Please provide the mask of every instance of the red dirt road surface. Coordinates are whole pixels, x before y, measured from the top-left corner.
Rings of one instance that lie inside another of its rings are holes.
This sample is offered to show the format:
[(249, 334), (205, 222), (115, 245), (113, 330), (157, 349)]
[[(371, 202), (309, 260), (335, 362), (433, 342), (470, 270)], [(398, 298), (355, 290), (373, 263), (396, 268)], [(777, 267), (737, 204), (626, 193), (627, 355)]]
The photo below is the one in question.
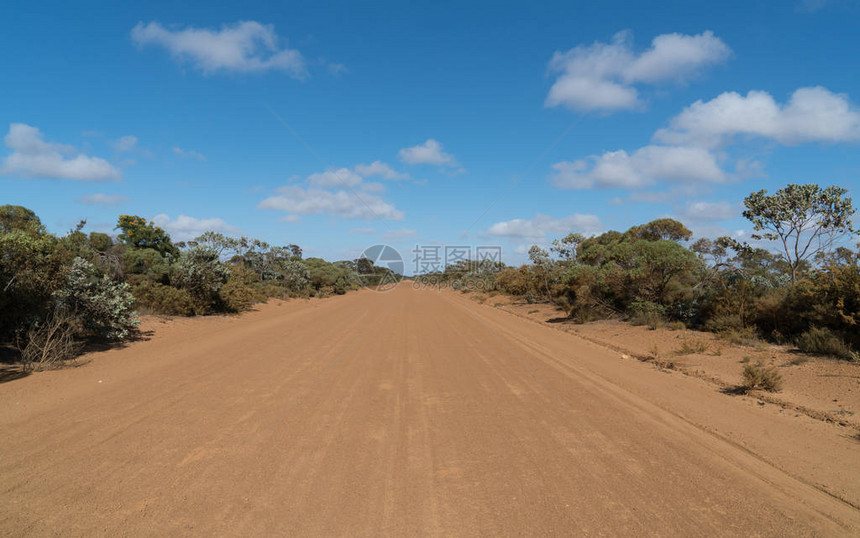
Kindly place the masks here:
[(41, 373), (0, 385), (0, 534), (10, 536), (169, 536), (465, 536), (684, 535), (759, 536), (858, 535), (860, 525), (860, 443), (835, 426), (721, 393), (697, 379), (659, 370), (568, 334), (471, 301), (457, 293), (415, 289), (405, 282), (386, 294), (363, 291), (332, 299), (268, 304), (244, 316), (175, 321), (160, 325), (148, 340), (96, 355), (82, 368)]

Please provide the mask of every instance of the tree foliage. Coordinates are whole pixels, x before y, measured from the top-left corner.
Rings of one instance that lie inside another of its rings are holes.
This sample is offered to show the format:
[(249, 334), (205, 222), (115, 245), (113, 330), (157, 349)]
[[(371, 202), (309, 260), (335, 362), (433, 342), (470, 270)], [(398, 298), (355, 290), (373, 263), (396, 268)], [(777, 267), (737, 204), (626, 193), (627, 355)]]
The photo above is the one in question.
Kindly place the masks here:
[[(45, 365), (72, 357), (86, 340), (121, 340), (133, 334), (136, 323), (135, 307), (147, 313), (185, 315), (242, 311), (269, 297), (303, 297), (346, 292), (359, 286), (355, 261), (330, 262), (317, 258), (302, 260), (302, 248), (296, 245), (274, 246), (254, 238), (226, 236), (212, 231), (186, 243), (174, 243), (167, 232), (144, 218), (132, 215), (120, 215), (115, 229), (119, 231), (116, 237), (100, 232), (84, 233), (85, 220), (62, 237), (48, 233), (34, 212), (21, 206), (0, 205), (0, 344), (16, 346), (29, 363)], [(378, 271), (370, 262), (367, 271)]]
[(815, 184), (800, 185), (791, 184), (770, 196), (765, 189), (751, 194), (743, 201), (746, 208), (743, 215), (752, 222), (756, 233), (752, 238), (775, 241), (779, 244), (780, 254), (789, 265), (792, 283), (798, 279), (798, 271), (803, 263), (832, 248), (836, 241), (849, 234), (855, 234), (852, 219), (854, 211), (851, 198), (846, 196), (847, 189), (834, 186), (822, 188)]
[(769, 197), (765, 191), (753, 192), (746, 200), (746, 213), (757, 233), (752, 237), (762, 243), (752, 246), (727, 237), (693, 239), (691, 230), (674, 219), (660, 219), (619, 232), (611, 231), (589, 237), (573, 232), (553, 241), (549, 252), (536, 245), (529, 250), (530, 265), (505, 269), (493, 277), (496, 288), (532, 301), (547, 299), (568, 310), (572, 318), (583, 321), (606, 317), (674, 321), (712, 331), (751, 331), (780, 342), (795, 341), (807, 349), (817, 348), (844, 357), (855, 357), (860, 346), (860, 256), (844, 244), (855, 232), (852, 223), (853, 207), (845, 189), (836, 187), (820, 188), (816, 185), (790, 185)]

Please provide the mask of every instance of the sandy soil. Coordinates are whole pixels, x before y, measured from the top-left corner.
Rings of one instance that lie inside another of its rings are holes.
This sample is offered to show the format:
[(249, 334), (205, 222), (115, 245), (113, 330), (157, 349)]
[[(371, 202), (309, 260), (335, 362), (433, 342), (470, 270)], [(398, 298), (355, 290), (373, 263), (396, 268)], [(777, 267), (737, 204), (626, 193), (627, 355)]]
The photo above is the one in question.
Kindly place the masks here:
[[(754, 340), (740, 344), (734, 343), (711, 333), (689, 330), (672, 330), (665, 327), (652, 330), (644, 326), (634, 326), (621, 321), (607, 320), (581, 324), (563, 318), (565, 313), (549, 304), (526, 304), (507, 296), (484, 297), (478, 294), (470, 297), (504, 309), (519, 316), (550, 325), (557, 329), (574, 333), (582, 337), (633, 357), (651, 361), (657, 366), (669, 364), (672, 369), (707, 380), (724, 389), (730, 389), (739, 385), (745, 362), (762, 362), (766, 365), (776, 367), (784, 382), (784, 388), (777, 393), (756, 392), (750, 395), (752, 399), (783, 405), (785, 409), (852, 428), (860, 432), (860, 363), (803, 354), (790, 346), (782, 346)], [(707, 347), (703, 353), (686, 354), (681, 352), (684, 341), (691, 343), (702, 343)]]
[(220, 535), (387, 536), (708, 535), (768, 536), (855, 535), (860, 531), (860, 444), (841, 427), (770, 404), (725, 395), (703, 378), (662, 370), (542, 322), (536, 323), (454, 292), (413, 290), (407, 283), (387, 293), (360, 292), (326, 300), (269, 304), (243, 316), (157, 322), (149, 340), (91, 356), (82, 368), (41, 373), (0, 385), (0, 534), (13, 536)]

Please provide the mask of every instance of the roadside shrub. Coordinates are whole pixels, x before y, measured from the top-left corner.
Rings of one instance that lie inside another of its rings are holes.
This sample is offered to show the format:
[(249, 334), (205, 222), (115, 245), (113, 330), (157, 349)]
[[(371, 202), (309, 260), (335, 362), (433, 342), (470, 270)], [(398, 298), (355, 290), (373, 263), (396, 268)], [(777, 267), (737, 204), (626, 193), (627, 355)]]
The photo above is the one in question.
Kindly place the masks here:
[(727, 341), (732, 344), (750, 347), (755, 347), (761, 344), (754, 328), (750, 327), (742, 329), (731, 329), (722, 331), (717, 333), (718, 337)]
[(161, 253), (154, 249), (148, 248), (126, 248), (122, 253), (120, 257), (120, 262), (123, 274), (128, 275), (127, 280), (133, 285), (140, 282), (149, 281), (167, 283), (170, 269), (169, 260), (164, 257)]
[(631, 313), (629, 320), (631, 324), (639, 326), (647, 325), (652, 331), (663, 325), (665, 313), (665, 307), (649, 301), (637, 300), (630, 305), (629, 309)]
[(290, 292), (298, 292), (308, 286), (310, 278), (310, 272), (305, 264), (300, 261), (292, 260), (281, 263), (280, 271), (281, 279), (279, 279), (285, 289)]
[(674, 352), (678, 355), (700, 354), (707, 351), (709, 347), (709, 343), (703, 340), (684, 338), (679, 348)]
[(63, 362), (73, 358), (79, 354), (82, 346), (75, 338), (75, 321), (68, 313), (58, 310), (48, 316), (45, 320), (35, 323), (27, 332), (25, 336), (25, 343), (19, 345), (21, 352), (21, 361), (24, 371), (42, 370), (58, 366)]
[(828, 329), (813, 327), (807, 331), (798, 336), (795, 340), (795, 344), (801, 352), (813, 354), (828, 355), (850, 360), (859, 360), (860, 356), (855, 352), (837, 335)]
[(530, 269), (525, 266), (518, 268), (507, 268), (496, 274), (495, 279), (500, 289), (506, 293), (517, 296), (524, 296), (529, 293), (535, 294), (536, 286), (536, 278)]
[(287, 290), (281, 285), (279, 281), (272, 280), (258, 282), (253, 284), (253, 287), (262, 302), (269, 298), (284, 298), (289, 295), (292, 296), (295, 294), (288, 294)]
[(705, 321), (703, 328), (708, 331), (718, 333), (733, 331), (740, 331), (744, 330), (744, 322), (739, 314), (723, 313), (714, 315)]
[(334, 286), (322, 286), (317, 290), (316, 295), (317, 298), (327, 298), (332, 296), (335, 292)]
[(783, 380), (781, 375), (775, 367), (768, 367), (764, 365), (763, 361), (760, 360), (755, 363), (747, 363), (744, 367), (742, 379), (741, 389), (746, 392), (753, 390), (764, 390), (770, 392), (777, 392), (781, 390), (783, 386)]
[(80, 336), (86, 337), (90, 336), (109, 339), (122, 339), (128, 336), (138, 323), (135, 317), (133, 296), (129, 285), (125, 283), (115, 283), (106, 276), (98, 277), (92, 264), (81, 258), (76, 258), (68, 270), (65, 283), (54, 294), (57, 308), (63, 310), (73, 317), (79, 325)]
[(265, 298), (251, 286), (256, 279), (256, 273), (250, 270), (240, 266), (235, 266), (230, 269), (230, 275), (219, 291), (219, 296), (222, 304), (228, 312), (241, 312), (250, 309), (252, 305)]
[(219, 298), (218, 293), (230, 274), (230, 270), (220, 262), (218, 252), (211, 248), (197, 246), (182, 252), (179, 261), (175, 264), (171, 277), (171, 283), (188, 292), (193, 301), (195, 314), (205, 314), (213, 310)]
[(191, 297), (187, 291), (154, 282), (143, 282), (132, 289), (138, 308), (147, 310), (159, 314), (181, 316), (194, 316), (194, 305)]

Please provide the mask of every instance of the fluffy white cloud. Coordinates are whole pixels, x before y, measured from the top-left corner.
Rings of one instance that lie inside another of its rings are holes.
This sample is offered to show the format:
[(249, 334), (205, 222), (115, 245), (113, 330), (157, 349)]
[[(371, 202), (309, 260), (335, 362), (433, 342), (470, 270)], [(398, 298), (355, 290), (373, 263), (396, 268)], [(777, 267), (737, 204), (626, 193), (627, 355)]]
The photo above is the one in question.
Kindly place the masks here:
[(636, 85), (641, 83), (652, 84), (668, 81), (682, 82), (699, 73), (704, 67), (724, 61), (730, 56), (732, 50), (709, 30), (698, 35), (664, 34), (654, 38), (650, 48), (638, 55), (632, 50), (632, 39), (629, 32), (621, 32), (615, 35), (610, 43), (597, 42), (589, 46), (580, 45), (566, 52), (556, 52), (549, 64), (550, 71), (560, 73), (546, 99), (546, 106), (564, 105), (568, 108), (587, 111), (596, 110), (606, 111), (635, 108), (641, 104)]
[(771, 95), (763, 91), (751, 91), (745, 96), (735, 92), (726, 92), (709, 101), (698, 101), (687, 107), (677, 116), (670, 120), (668, 128), (659, 130), (654, 135), (655, 140), (675, 144), (694, 144), (706, 147), (716, 147), (731, 143), (734, 137), (740, 135), (767, 138), (789, 145), (810, 142), (836, 142), (860, 140), (860, 113), (844, 94), (835, 94), (822, 87), (799, 88), (794, 92), (787, 104), (779, 105)]
[(516, 219), (495, 223), (486, 231), (490, 236), (502, 237), (517, 241), (544, 242), (547, 238), (547, 234), (558, 235), (574, 232), (590, 234), (600, 231), (602, 226), (600, 220), (597, 216), (585, 214), (576, 214), (561, 218), (555, 218), (537, 213), (533, 219)]
[(166, 214), (159, 214), (151, 219), (153, 223), (162, 228), (170, 234), (173, 240), (182, 241), (187, 241), (195, 238), (207, 231), (212, 231), (232, 234), (241, 232), (238, 228), (230, 225), (220, 218), (199, 219), (181, 214), (177, 218), (172, 219)]
[(719, 182), (726, 179), (726, 175), (718, 164), (714, 155), (705, 149), (694, 147), (652, 146), (643, 147), (630, 154), (623, 150), (612, 151), (571, 162), (563, 161), (552, 166), (555, 172), (550, 181), (557, 187), (569, 189), (611, 188), (639, 188), (651, 185), (660, 180), (666, 180), (684, 182)]
[(313, 174), (307, 177), (307, 181), (313, 186), (326, 188), (331, 187), (353, 187), (362, 183), (362, 177), (358, 174), (346, 168), (330, 169), (324, 172)]
[(698, 221), (716, 221), (732, 219), (741, 215), (740, 209), (735, 205), (725, 201), (715, 202), (709, 202), (700, 201), (696, 202), (688, 202), (679, 213), (682, 219), (686, 219)]
[(135, 148), (138, 142), (137, 137), (131, 135), (127, 135), (120, 138), (112, 142), (111, 144), (116, 151), (121, 152), (126, 152), (130, 151)]
[(354, 167), (356, 173), (363, 177), (381, 177), (385, 179), (393, 180), (408, 179), (410, 174), (403, 173), (399, 173), (393, 169), (386, 163), (377, 160), (368, 165), (364, 164), (359, 164)]
[(190, 150), (185, 150), (175, 146), (172, 149), (174, 154), (180, 157), (184, 157), (191, 158), (201, 161), (207, 161), (206, 157), (202, 154), (196, 151)]
[(139, 23), (131, 30), (132, 41), (139, 46), (156, 45), (166, 48), (178, 61), (185, 61), (207, 74), (225, 71), (250, 73), (277, 70), (285, 72), (295, 78), (305, 78), (307, 74), (304, 58), (298, 50), (279, 47), (279, 38), (272, 25), (265, 25), (255, 21), (241, 21), (234, 24), (222, 26), (220, 30), (190, 27), (183, 29), (169, 30), (157, 22)]
[(376, 182), (365, 182), (358, 187), (363, 191), (373, 193), (381, 193), (385, 192), (385, 187), (382, 183)]
[(348, 219), (376, 219), (401, 220), (405, 214), (375, 195), (364, 193), (347, 192), (342, 190), (333, 192), (314, 188), (306, 189), (300, 186), (289, 185), (277, 189), (278, 194), (265, 199), (259, 204), (258, 208), (279, 210), (294, 214), (326, 214)]
[(115, 194), (93, 193), (95, 194), (86, 194), (77, 199), (75, 202), (86, 205), (92, 205), (115, 206), (129, 201), (129, 198), (121, 195)]
[(72, 146), (45, 142), (43, 135), (38, 128), (23, 124), (13, 123), (4, 139), (5, 145), (12, 149), (12, 153), (3, 159), (0, 173), (30, 177), (64, 179), (87, 181), (119, 181), (122, 172), (107, 161), (97, 157), (91, 157), (81, 154), (71, 157), (75, 151)]
[(398, 154), (400, 159), (407, 164), (426, 164), (444, 167), (460, 167), (453, 155), (443, 151), (441, 143), (433, 139), (428, 139), (425, 143), (407, 148), (401, 149)]

